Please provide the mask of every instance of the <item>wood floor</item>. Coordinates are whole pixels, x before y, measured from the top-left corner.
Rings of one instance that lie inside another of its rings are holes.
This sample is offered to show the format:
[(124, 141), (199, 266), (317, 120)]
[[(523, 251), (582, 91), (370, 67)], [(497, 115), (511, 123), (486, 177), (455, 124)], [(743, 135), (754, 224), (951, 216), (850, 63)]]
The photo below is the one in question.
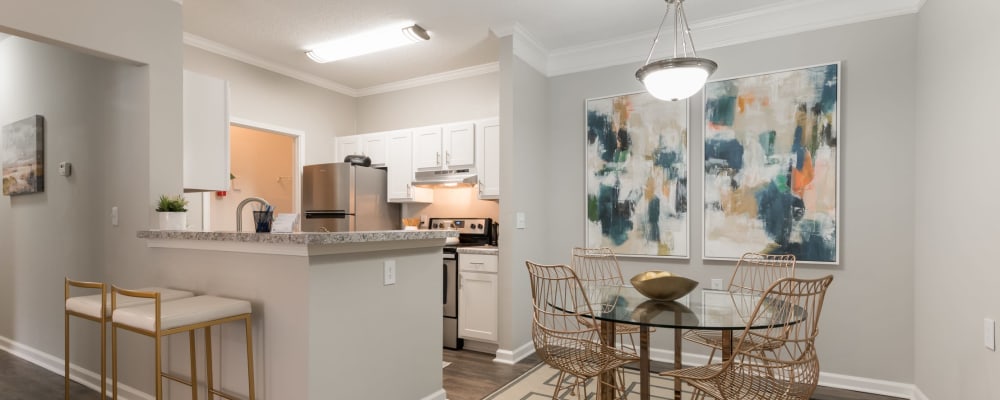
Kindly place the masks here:
[[(443, 386), (447, 393), (449, 400), (479, 400), (525, 372), (540, 361), (533, 355), (513, 366), (492, 362), (493, 355), (468, 351), (455, 351), (445, 349), (444, 360), (453, 363), (443, 370)], [(0, 400), (63, 400), (63, 377), (3, 351), (0, 351)], [(845, 390), (819, 387), (812, 399), (819, 400), (900, 400), (899, 398), (856, 392)], [(71, 398), (75, 400), (100, 400), (99, 393), (74, 382), (71, 387)], [(671, 369), (671, 364), (658, 362), (653, 364), (653, 370)]]

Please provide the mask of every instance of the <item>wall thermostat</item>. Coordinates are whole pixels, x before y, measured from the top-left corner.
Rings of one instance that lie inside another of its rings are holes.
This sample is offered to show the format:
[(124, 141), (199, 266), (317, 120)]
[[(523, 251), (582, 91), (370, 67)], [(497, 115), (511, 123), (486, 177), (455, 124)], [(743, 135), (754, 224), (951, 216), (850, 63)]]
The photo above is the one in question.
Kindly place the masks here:
[(62, 162), (58, 165), (59, 173), (62, 176), (70, 176), (72, 172), (72, 164), (69, 162)]

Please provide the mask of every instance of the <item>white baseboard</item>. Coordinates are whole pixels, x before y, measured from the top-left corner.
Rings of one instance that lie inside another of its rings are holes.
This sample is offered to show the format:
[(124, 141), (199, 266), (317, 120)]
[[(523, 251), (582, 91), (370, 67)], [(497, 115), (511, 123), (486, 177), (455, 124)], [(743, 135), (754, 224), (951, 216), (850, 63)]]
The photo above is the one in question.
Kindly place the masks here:
[[(64, 360), (34, 348), (14, 341), (0, 335), (0, 349), (52, 372), (60, 376), (64, 376)], [(70, 363), (70, 379), (98, 392), (100, 391), (100, 374), (87, 369), (75, 364)], [(154, 400), (155, 396), (150, 395), (135, 388), (119, 383), (119, 398), (123, 400)], [(111, 383), (110, 376), (107, 376), (108, 393), (111, 394)]]
[(442, 388), (431, 394), (420, 399), (423, 400), (447, 400), (447, 396), (445, 390)]
[(534, 353), (534, 346), (533, 342), (529, 342), (513, 350), (497, 349), (494, 362), (509, 365), (513, 365)]
[[(819, 386), (843, 389), (915, 400), (928, 400), (913, 384), (874, 379), (826, 372), (820, 372)], [(673, 350), (657, 349), (650, 349), (650, 359), (673, 364), (674, 354)], [(702, 365), (708, 362), (708, 356), (700, 354), (682, 353), (682, 362), (686, 365)], [(719, 360), (718, 355), (715, 360)]]

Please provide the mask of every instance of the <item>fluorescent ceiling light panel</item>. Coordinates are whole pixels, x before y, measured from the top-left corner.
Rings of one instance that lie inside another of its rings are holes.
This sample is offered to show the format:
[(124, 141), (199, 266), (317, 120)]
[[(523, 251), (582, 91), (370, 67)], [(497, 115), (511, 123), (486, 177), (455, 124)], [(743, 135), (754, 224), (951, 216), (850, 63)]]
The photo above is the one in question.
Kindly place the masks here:
[(339, 39), (317, 46), (306, 53), (309, 58), (318, 63), (325, 63), (372, 53), (405, 45), (429, 40), (429, 34), (417, 24), (409, 24), (402, 27), (398, 25), (379, 29)]

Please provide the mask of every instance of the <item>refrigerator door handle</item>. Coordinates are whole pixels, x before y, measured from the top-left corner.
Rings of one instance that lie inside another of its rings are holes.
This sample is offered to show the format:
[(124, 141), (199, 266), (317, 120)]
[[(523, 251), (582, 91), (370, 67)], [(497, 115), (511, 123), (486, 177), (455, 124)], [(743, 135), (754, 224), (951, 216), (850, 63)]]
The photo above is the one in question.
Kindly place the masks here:
[(322, 218), (330, 218), (343, 219), (348, 217), (350, 215), (344, 210), (324, 210), (320, 211), (305, 211), (305, 219)]

